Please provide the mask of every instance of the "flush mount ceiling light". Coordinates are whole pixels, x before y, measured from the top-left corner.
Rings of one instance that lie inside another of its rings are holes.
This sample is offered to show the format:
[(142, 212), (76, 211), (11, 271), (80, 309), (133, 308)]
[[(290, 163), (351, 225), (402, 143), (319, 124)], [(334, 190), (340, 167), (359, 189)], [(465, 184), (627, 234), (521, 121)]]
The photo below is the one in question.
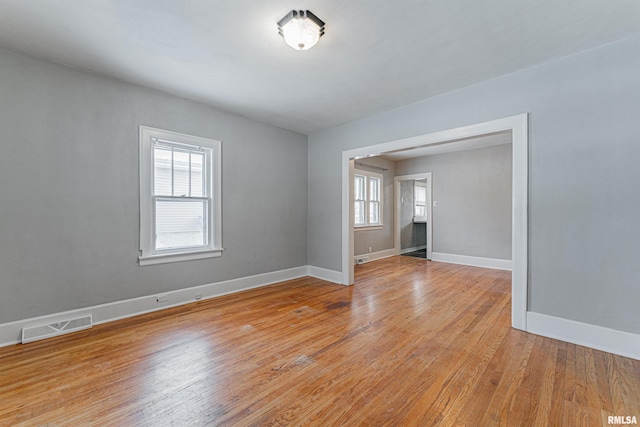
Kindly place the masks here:
[(324, 33), (324, 22), (308, 10), (304, 11), (300, 10), (292, 10), (278, 22), (279, 33), (288, 45), (297, 50), (306, 50), (312, 47), (317, 43), (319, 39)]

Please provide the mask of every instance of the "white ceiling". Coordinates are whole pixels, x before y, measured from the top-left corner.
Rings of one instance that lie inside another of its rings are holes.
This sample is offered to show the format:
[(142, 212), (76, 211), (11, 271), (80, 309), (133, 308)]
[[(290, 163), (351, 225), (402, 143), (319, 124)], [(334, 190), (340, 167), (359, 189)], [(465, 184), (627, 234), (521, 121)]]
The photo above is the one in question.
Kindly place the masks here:
[[(307, 134), (580, 51), (586, 50), (640, 33), (640, 0), (625, 0), (261, 0), (0, 0), (0, 45), (38, 57), (111, 76), (190, 98), (261, 121)], [(310, 51), (296, 51), (287, 46), (277, 33), (276, 22), (291, 9), (309, 9), (326, 22), (326, 35)]]

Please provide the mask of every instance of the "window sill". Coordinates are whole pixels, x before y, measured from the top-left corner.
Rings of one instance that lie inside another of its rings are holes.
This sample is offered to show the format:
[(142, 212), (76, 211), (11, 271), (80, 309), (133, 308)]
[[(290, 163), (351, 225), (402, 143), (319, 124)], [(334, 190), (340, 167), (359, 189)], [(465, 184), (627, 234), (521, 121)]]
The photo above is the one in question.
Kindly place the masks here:
[(354, 231), (366, 231), (381, 230), (384, 228), (383, 225), (378, 225), (374, 226), (358, 226), (354, 227)]
[(220, 257), (222, 255), (223, 249), (217, 249), (200, 251), (176, 253), (141, 256), (138, 258), (140, 266), (144, 266), (176, 262), (195, 260)]

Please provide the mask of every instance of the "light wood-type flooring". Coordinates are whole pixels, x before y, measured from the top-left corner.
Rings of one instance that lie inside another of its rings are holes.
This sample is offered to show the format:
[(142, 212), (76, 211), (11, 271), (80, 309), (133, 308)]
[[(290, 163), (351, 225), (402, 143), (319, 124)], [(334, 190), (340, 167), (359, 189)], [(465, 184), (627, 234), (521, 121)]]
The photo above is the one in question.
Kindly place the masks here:
[(518, 331), (510, 327), (510, 272), (432, 262), (410, 257), (394, 257), (356, 266), (356, 286), (346, 287), (311, 278), (303, 278), (101, 325), (81, 332), (29, 344), (0, 348), (0, 426), (267, 426), (282, 425), (305, 426), (580, 426), (606, 426), (609, 415), (640, 417), (640, 361)]

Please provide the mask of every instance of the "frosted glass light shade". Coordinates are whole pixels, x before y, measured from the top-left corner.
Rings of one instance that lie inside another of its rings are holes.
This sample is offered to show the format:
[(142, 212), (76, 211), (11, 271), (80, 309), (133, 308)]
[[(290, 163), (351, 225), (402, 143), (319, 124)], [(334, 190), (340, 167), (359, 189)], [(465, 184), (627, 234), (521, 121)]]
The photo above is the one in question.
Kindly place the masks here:
[(307, 50), (315, 45), (324, 33), (324, 22), (309, 11), (300, 11), (292, 10), (278, 22), (279, 33), (280, 33), (288, 45), (297, 50)]

